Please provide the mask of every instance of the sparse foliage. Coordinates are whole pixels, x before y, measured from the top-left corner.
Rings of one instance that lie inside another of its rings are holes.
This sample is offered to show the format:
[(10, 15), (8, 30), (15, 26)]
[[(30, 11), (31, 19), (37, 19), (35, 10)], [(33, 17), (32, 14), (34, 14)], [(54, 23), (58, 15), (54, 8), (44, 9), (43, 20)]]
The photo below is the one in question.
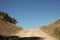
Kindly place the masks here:
[(1, 19), (8, 22), (15, 24), (17, 23), (16, 19), (9, 16), (8, 13), (4, 12), (0, 12), (0, 19)]

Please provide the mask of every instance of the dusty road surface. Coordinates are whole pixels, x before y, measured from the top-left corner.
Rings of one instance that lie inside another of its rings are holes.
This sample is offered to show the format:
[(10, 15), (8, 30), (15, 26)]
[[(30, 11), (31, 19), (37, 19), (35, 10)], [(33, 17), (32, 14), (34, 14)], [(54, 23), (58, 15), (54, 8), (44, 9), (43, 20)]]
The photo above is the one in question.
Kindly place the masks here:
[(39, 29), (25, 29), (15, 34), (16, 36), (25, 37), (39, 37), (46, 38), (43, 40), (57, 40), (53, 38), (45, 33)]

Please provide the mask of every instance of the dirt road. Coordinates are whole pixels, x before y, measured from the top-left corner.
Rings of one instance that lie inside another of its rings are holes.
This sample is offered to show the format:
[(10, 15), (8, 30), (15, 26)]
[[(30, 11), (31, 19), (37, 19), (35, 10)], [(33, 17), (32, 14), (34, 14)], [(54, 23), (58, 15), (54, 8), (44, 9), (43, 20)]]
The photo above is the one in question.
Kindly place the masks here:
[(51, 37), (39, 29), (25, 29), (21, 31), (14, 35), (16, 35), (22, 37), (36, 37), (34, 36), (38, 37), (42, 37), (46, 39), (43, 40), (55, 40), (55, 39)]

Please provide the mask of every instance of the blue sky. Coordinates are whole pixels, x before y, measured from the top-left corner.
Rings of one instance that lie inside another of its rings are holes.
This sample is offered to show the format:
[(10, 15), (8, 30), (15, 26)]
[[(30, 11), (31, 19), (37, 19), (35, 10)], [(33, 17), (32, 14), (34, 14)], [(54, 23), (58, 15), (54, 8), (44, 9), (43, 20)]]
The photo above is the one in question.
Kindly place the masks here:
[(41, 26), (47, 25), (53, 22), (59, 18), (60, 18), (60, 0), (0, 0), (0, 11), (2, 11), (6, 12), (11, 16), (15, 18), (16, 18), (17, 22), (18, 21), (17, 25), (20, 26), (22, 26), (24, 28), (37, 28)]

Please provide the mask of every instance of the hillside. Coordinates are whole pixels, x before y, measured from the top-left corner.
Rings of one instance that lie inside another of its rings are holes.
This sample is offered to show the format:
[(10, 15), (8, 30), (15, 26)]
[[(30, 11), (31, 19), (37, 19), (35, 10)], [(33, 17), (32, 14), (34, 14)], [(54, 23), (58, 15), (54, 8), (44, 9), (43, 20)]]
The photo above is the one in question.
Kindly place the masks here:
[(42, 30), (47, 33), (51, 36), (57, 38), (59, 40), (60, 40), (60, 19), (58, 19), (58, 20), (52, 23), (47, 26), (44, 26), (40, 28)]
[(24, 28), (20, 27), (19, 27), (14, 24), (12, 24), (8, 22), (1, 20), (0, 21), (0, 35), (6, 36), (10, 36), (13, 35), (18, 32), (22, 30)]

